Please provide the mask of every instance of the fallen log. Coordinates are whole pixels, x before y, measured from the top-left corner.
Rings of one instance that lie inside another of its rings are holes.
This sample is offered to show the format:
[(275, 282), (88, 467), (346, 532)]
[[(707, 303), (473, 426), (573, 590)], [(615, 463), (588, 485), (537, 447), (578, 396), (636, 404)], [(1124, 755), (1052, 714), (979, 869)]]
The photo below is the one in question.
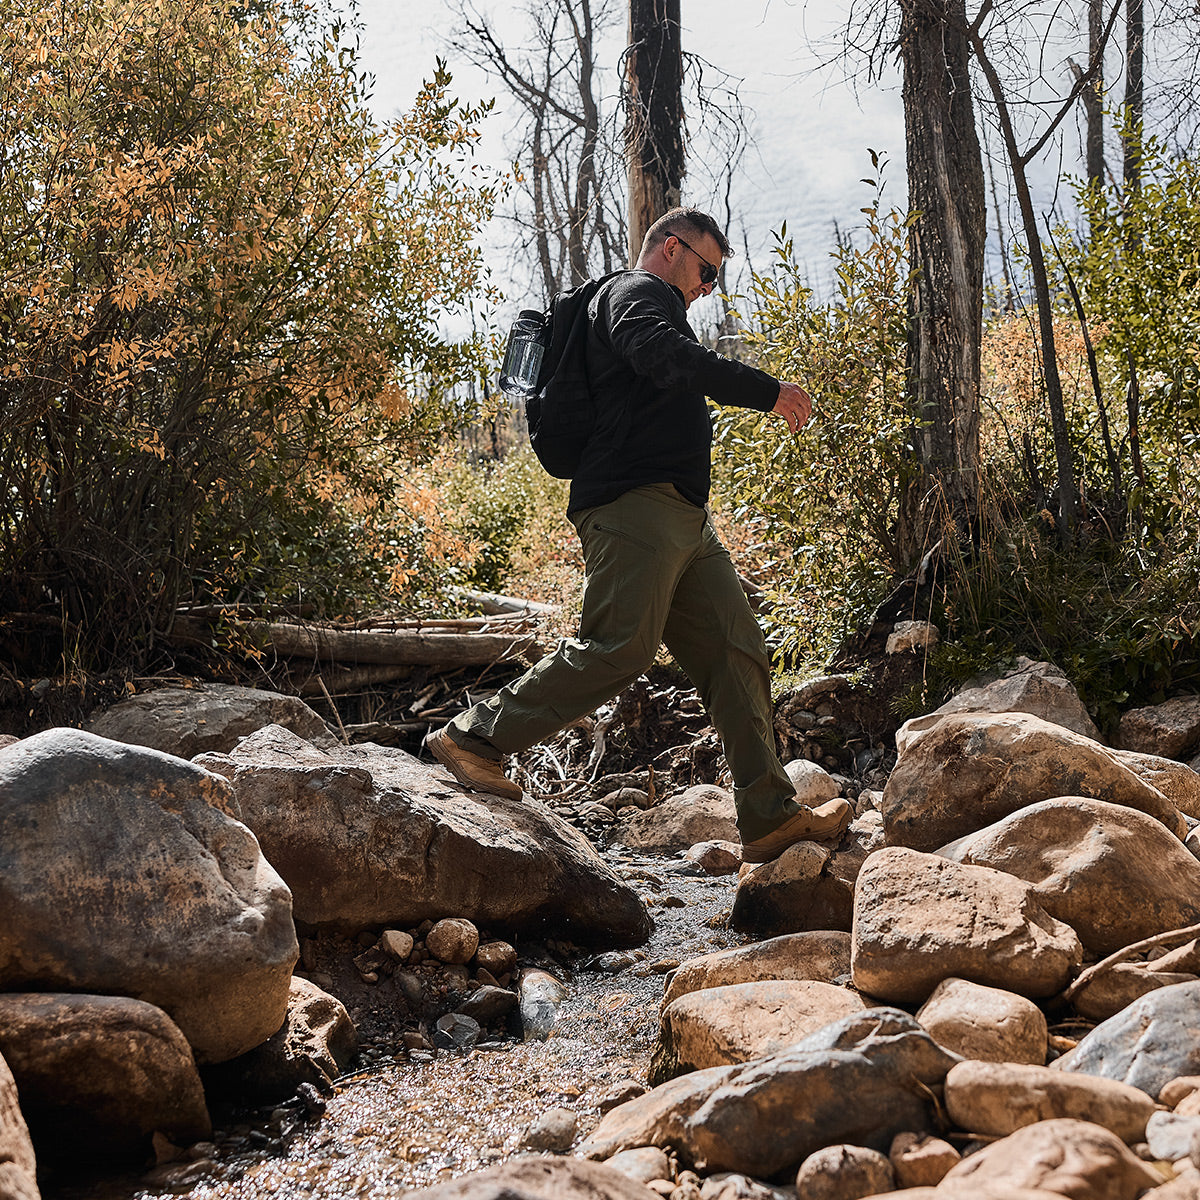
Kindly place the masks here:
[(493, 593), (461, 588), (455, 588), (454, 593), (477, 604), (485, 614), (496, 616), (509, 615), (551, 615), (557, 613), (558, 606), (532, 600)]
[(372, 664), (358, 667), (348, 667), (336, 665), (318, 669), (295, 666), (289, 670), (288, 676), (300, 697), (323, 695), (326, 690), (336, 696), (403, 680), (411, 675), (413, 667), (406, 665), (384, 664)]

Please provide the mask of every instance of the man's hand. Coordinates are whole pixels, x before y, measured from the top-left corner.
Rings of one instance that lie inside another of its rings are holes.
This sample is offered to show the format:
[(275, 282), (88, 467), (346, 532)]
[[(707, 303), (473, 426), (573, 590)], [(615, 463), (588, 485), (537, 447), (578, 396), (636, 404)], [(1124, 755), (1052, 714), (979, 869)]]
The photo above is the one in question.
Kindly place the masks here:
[(811, 397), (803, 388), (796, 384), (784, 381), (780, 383), (779, 396), (771, 412), (784, 417), (791, 432), (797, 432), (805, 425), (811, 416), (812, 408)]

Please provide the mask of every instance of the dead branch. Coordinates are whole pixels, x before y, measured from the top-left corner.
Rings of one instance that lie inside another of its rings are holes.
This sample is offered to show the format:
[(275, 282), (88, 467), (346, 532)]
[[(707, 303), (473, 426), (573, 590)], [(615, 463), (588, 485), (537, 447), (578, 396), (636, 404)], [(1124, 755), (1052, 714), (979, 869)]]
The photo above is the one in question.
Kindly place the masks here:
[(1165, 932), (1138, 941), (1115, 952), (1082, 972), (1055, 1000), (1056, 1005), (1066, 1005), (1072, 1002), (1076, 995), (1102, 974), (1136, 954), (1156, 946), (1200, 936), (1200, 923)]

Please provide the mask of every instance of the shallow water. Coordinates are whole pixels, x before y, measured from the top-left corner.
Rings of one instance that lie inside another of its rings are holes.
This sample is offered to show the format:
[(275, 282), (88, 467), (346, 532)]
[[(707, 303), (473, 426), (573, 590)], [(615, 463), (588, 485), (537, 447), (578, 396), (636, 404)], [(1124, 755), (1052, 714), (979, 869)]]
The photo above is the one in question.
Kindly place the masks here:
[(648, 944), (633, 952), (584, 958), (575, 963), (558, 1021), (546, 1042), (497, 1041), (467, 1052), (439, 1051), (427, 1062), (403, 1057), (366, 1066), (341, 1080), (322, 1117), (308, 1120), (297, 1104), (246, 1114), (214, 1135), (218, 1153), (208, 1162), (167, 1168), (177, 1177), (172, 1185), (148, 1182), (144, 1173), (109, 1178), (86, 1187), (43, 1185), (43, 1200), (148, 1200), (152, 1197), (187, 1196), (200, 1200), (383, 1197), (455, 1177), (517, 1154), (529, 1123), (551, 1108), (564, 1107), (578, 1114), (578, 1142), (598, 1122), (597, 1098), (616, 1081), (631, 1076), (643, 1081), (656, 1030), (664, 976), (673, 964), (738, 942), (721, 920), (732, 903), (737, 878), (694, 875), (678, 860), (605, 852), (605, 858), (647, 901), (657, 926)]

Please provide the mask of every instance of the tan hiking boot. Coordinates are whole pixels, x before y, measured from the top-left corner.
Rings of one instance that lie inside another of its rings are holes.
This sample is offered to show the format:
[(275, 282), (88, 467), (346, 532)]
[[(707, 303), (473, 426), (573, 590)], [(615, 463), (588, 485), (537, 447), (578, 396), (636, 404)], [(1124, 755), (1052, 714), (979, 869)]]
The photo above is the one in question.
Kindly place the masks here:
[(523, 799), (523, 790), (504, 775), (499, 764), (464, 750), (455, 743), (443, 727), (426, 735), (425, 745), (435, 757), (461, 785), (470, 790), (517, 800)]
[(804, 807), (772, 833), (743, 844), (742, 857), (744, 863), (760, 864), (772, 861), (794, 844), (804, 841), (829, 841), (840, 837), (850, 823), (854, 813), (851, 805), (844, 798), (836, 798), (813, 808)]

